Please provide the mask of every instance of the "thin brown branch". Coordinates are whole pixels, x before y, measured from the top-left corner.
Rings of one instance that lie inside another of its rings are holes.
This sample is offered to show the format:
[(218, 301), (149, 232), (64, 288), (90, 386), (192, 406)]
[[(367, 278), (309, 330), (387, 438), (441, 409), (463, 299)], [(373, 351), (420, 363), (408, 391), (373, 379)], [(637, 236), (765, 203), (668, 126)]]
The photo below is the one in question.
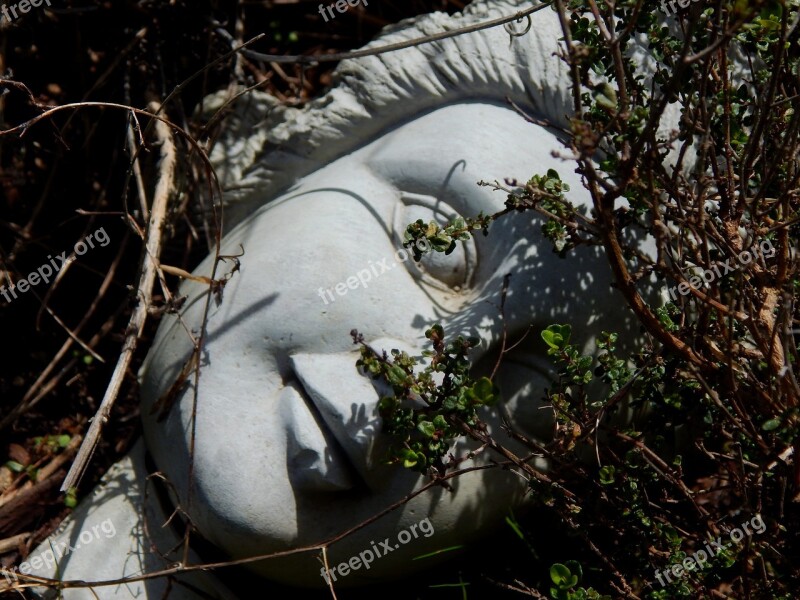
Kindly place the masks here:
[[(137, 303), (130, 319), (123, 348), (103, 399), (96, 413), (76, 458), (61, 487), (62, 492), (77, 486), (99, 441), (103, 426), (107, 423), (111, 410), (126, 375), (146, 322), (149, 308), (152, 302), (152, 293), (160, 257), (169, 200), (173, 191), (177, 154), (171, 130), (163, 121), (158, 120), (155, 127), (156, 136), (161, 146), (161, 161), (159, 167), (159, 177), (151, 209), (141, 267), (141, 272), (137, 292)], [(158, 103), (152, 102), (149, 107), (154, 114), (161, 108)]]

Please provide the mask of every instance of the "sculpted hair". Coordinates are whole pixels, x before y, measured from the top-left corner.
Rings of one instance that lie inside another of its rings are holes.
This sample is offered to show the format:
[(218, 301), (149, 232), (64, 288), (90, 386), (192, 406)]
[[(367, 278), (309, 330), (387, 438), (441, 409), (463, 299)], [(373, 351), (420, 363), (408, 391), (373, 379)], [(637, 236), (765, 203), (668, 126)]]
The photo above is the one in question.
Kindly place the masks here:
[[(342, 61), (333, 73), (333, 87), (324, 95), (300, 109), (282, 106), (275, 98), (263, 92), (250, 92), (235, 102), (234, 114), (230, 115), (210, 157), (223, 187), (228, 225), (252, 212), (252, 203), (262, 203), (266, 195), (273, 197), (302, 177), (366, 144), (390, 129), (420, 115), (454, 102), (479, 101), (508, 106), (507, 97), (534, 115), (561, 127), (567, 126), (566, 115), (571, 112), (568, 68), (555, 54), (562, 33), (555, 14), (548, 9), (532, 14), (533, 26), (526, 36), (512, 39), (502, 26), (379, 55)], [(364, 48), (378, 47), (507, 16), (530, 6), (527, 0), (480, 0), (469, 5), (462, 13), (451, 16), (444, 13), (434, 13), (390, 26)], [(207, 97), (202, 110), (210, 114), (229, 99), (228, 91)]]
[[(567, 64), (558, 57), (563, 48), (563, 33), (555, 11), (547, 8), (532, 14), (530, 32), (515, 38), (500, 26), (383, 54), (342, 61), (333, 73), (333, 85), (327, 93), (301, 108), (284, 107), (277, 99), (262, 91), (248, 92), (235, 101), (210, 156), (222, 186), (227, 225), (233, 225), (301, 178), (368, 143), (394, 127), (445, 105), (464, 102), (483, 102), (509, 107), (509, 99), (529, 114), (553, 126), (552, 134), (562, 136), (558, 129), (569, 129), (568, 115), (572, 114), (571, 81)], [(460, 14), (433, 13), (388, 26), (365, 49), (411, 40), (512, 15), (531, 6), (529, 0), (475, 0)], [(638, 45), (632, 44), (628, 53), (640, 67), (644, 86), (650, 88), (655, 58), (646, 48), (647, 40), (640, 40)], [(679, 123), (681, 107), (675, 102), (666, 107), (656, 136), (666, 139)], [(240, 89), (212, 94), (204, 99), (201, 111), (209, 116), (229, 102)], [(731, 63), (738, 66), (733, 78), (741, 82), (748, 61), (731, 55)], [(695, 154), (691, 147), (683, 159), (687, 169), (691, 169)], [(675, 163), (678, 151), (674, 149), (664, 158), (668, 169)], [(676, 28), (674, 20), (665, 20), (665, 27)], [(511, 24), (520, 31), (526, 23)]]

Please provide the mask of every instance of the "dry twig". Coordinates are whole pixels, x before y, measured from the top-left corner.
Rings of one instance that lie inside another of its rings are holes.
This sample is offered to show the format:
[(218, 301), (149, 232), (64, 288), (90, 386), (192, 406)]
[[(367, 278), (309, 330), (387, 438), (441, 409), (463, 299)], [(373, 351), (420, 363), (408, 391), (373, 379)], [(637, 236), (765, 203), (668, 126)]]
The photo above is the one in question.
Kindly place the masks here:
[[(143, 330), (152, 300), (152, 291), (158, 270), (169, 199), (173, 190), (176, 164), (176, 149), (170, 128), (162, 120), (157, 120), (155, 126), (156, 136), (161, 145), (161, 157), (159, 178), (154, 195), (146, 236), (145, 246), (141, 263), (141, 273), (137, 290), (137, 303), (129, 322), (127, 333), (123, 348), (101, 404), (93, 418), (85, 439), (61, 487), (62, 492), (77, 486), (94, 451), (101, 435), (102, 428), (108, 420), (112, 406), (116, 399)], [(157, 102), (151, 102), (148, 108), (157, 115), (161, 107)]]

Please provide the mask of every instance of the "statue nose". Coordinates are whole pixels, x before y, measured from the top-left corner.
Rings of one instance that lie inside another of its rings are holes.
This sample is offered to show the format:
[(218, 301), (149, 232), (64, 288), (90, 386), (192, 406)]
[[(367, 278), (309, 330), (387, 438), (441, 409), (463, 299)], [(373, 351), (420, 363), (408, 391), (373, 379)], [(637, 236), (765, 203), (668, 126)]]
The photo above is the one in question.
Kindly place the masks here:
[(347, 465), (348, 461), (338, 444), (322, 423), (313, 404), (297, 381), (290, 381), (280, 393), (281, 415), (287, 427), (287, 470), (295, 488), (317, 491), (343, 491), (351, 489), (356, 485), (351, 469)]
[(345, 454), (353, 467), (369, 486), (374, 476), (371, 472), (379, 463), (380, 457), (376, 447), (376, 439), (381, 434), (382, 422), (378, 413), (379, 396), (369, 379), (361, 374), (355, 365), (359, 353), (353, 351), (333, 354), (292, 354), (291, 359), (294, 370), (305, 392), (318, 412), (322, 422)]

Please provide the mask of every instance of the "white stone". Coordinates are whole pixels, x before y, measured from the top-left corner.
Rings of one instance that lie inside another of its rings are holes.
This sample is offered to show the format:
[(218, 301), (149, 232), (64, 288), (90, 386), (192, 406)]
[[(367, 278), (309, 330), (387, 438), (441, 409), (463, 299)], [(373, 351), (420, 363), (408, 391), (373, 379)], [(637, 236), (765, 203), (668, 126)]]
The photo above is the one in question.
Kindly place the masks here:
[[(546, 439), (552, 427), (551, 414), (539, 407), (550, 369), (537, 330), (552, 323), (571, 323), (581, 345), (608, 328), (632, 336), (637, 326), (623, 317), (621, 297), (610, 287), (609, 269), (600, 249), (580, 247), (568, 261), (557, 258), (540, 232), (542, 219), (530, 213), (510, 215), (448, 256), (438, 255), (419, 264), (397, 258), (405, 225), (416, 218), (441, 221), (501, 210), (506, 196), (475, 182), (518, 178), (519, 182), (555, 168), (572, 189), (568, 196), (576, 206), (589, 200), (572, 163), (553, 157), (564, 150), (555, 130), (528, 123), (506, 104), (506, 97), (555, 127), (564, 127), (570, 110), (568, 71), (555, 53), (562, 31), (549, 8), (534, 15), (532, 33), (514, 40), (497, 28), (383, 55), (343, 62), (336, 71), (334, 89), (302, 110), (280, 107), (267, 95), (255, 92), (239, 102), (212, 155), (226, 194), (226, 223), (239, 223), (223, 240), (222, 255), (240, 255), (241, 269), (225, 286), (221, 304), (211, 300), (193, 430), (194, 376), (161, 422), (150, 410), (175, 382), (193, 348), (185, 328), (200, 331), (206, 289), (186, 281), (179, 292), (189, 297), (181, 316), (165, 315), (141, 376), (146, 443), (158, 466), (186, 500), (192, 431), (196, 436), (192, 500), (185, 508), (204, 537), (235, 559), (319, 544), (375, 515), (426, 482), (419, 474), (380, 464), (385, 443), (376, 410), (379, 392), (354, 366), (358, 355), (348, 333), (356, 327), (376, 349), (402, 348), (416, 355), (429, 347), (423, 331), (440, 322), (448, 336), (475, 335), (482, 341), (475, 353), (476, 372), (491, 372), (503, 330), (499, 306), (504, 276), (511, 272), (504, 322), (510, 340), (516, 341), (532, 323), (537, 332), (507, 359), (496, 376), (515, 421), (532, 434)], [(337, 580), (337, 587), (391, 580), (433, 564), (413, 557), (481, 537), (498, 525), (511, 507), (523, 503), (524, 481), (510, 471), (491, 470), (471, 473), (452, 481), (453, 492), (437, 487), (333, 545), (327, 555), (334, 566), (429, 519), (434, 532), (399, 545), (391, 553)], [(389, 28), (371, 47), (509, 15), (531, 4), (521, 0), (474, 2), (462, 16), (430, 15)], [(251, 564), (252, 572), (292, 585), (323, 587), (317, 551)], [(212, 277), (213, 258), (207, 258), (193, 272)], [(117, 556), (103, 574), (120, 576), (122, 561)], [(208, 98), (206, 110), (222, 105), (224, 96)], [(475, 446), (460, 442), (453, 451), (460, 455)], [(129, 506), (110, 505), (134, 520)], [(232, 267), (229, 261), (218, 266), (216, 278)], [(501, 440), (495, 415), (485, 415)], [(487, 460), (483, 453), (464, 467)], [(86, 577), (77, 567), (68, 573)]]
[[(29, 563), (37, 559), (40, 566), (30, 571), (31, 575), (64, 581), (102, 582), (124, 578), (131, 578), (169, 568), (174, 563), (152, 552), (151, 543), (165, 553), (179, 543), (181, 536), (168, 527), (161, 526), (168, 519), (157, 502), (148, 502), (147, 518), (143, 517), (145, 493), (150, 497), (155, 491), (146, 483), (147, 475), (144, 446), (140, 440), (126, 457), (111, 467), (100, 483), (53, 535), (48, 538), (26, 558)], [(62, 591), (64, 600), (133, 600), (162, 598), (168, 587), (168, 580), (163, 577), (117, 584), (67, 588)], [(170, 598), (174, 600), (202, 600), (209, 597), (223, 599), (231, 597), (231, 593), (211, 574), (198, 571), (180, 576), (180, 581), (204, 592), (205, 596), (193, 592), (191, 588), (174, 581)], [(44, 588), (33, 588), (38, 598), (57, 598), (56, 591)], [(189, 557), (195, 565), (201, 561), (193, 551)]]

